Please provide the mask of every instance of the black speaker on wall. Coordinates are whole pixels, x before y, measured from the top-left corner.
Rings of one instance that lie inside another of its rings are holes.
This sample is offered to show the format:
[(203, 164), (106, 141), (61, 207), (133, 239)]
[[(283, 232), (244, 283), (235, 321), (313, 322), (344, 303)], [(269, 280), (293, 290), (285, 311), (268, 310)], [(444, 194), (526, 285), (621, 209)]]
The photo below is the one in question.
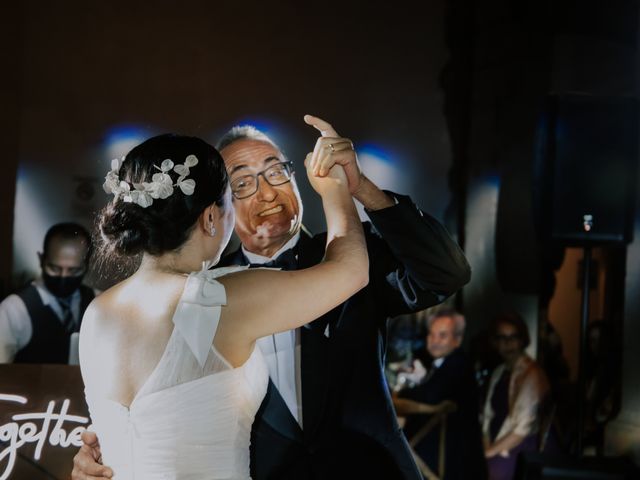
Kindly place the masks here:
[(538, 126), (536, 148), (535, 197), (537, 224), (542, 236), (566, 245), (580, 245), (610, 243), (629, 243), (632, 239), (638, 163), (638, 100), (630, 97), (614, 97), (579, 94), (558, 94), (547, 97)]

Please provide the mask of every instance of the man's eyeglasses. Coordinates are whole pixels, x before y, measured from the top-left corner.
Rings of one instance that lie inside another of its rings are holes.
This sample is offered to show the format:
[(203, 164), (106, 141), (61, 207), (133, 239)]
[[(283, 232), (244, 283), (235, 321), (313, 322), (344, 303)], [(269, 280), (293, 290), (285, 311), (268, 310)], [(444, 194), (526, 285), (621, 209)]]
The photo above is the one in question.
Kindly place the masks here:
[(233, 179), (230, 184), (231, 189), (233, 196), (237, 199), (243, 199), (251, 196), (257, 192), (259, 184), (258, 176), (262, 176), (267, 183), (272, 186), (276, 186), (281, 185), (290, 181), (293, 170), (293, 164), (290, 160), (286, 162), (279, 162), (274, 164), (262, 171), (252, 174), (246, 174)]

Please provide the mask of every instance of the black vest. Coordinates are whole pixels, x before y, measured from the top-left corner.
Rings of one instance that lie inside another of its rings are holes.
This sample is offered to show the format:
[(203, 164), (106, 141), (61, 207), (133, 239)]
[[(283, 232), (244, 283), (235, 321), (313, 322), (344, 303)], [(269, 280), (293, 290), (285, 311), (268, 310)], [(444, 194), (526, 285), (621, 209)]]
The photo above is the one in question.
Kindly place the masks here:
[[(56, 314), (49, 306), (45, 306), (35, 286), (31, 285), (16, 293), (24, 302), (30, 317), (32, 328), (32, 335), (28, 344), (15, 355), (14, 363), (43, 363), (68, 364), (69, 346), (71, 334), (66, 331)], [(91, 288), (81, 285), (80, 290), (81, 295), (80, 308), (80, 321), (89, 304), (95, 296)], [(79, 331), (79, 323), (74, 331)]]

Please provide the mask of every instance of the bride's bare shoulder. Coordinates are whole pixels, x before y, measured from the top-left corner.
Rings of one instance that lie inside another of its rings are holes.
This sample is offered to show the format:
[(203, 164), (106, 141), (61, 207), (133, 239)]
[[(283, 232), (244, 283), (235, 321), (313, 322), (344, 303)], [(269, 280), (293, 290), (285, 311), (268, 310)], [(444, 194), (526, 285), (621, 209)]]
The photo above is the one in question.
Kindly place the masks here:
[(118, 312), (121, 308), (123, 287), (126, 281), (117, 284), (107, 289), (93, 299), (85, 311), (82, 321), (82, 325), (85, 335), (90, 331), (94, 331), (100, 329), (116, 324), (120, 318)]
[(88, 307), (83, 318), (83, 323), (88, 322), (96, 327), (105, 328), (115, 328), (120, 327), (129, 329), (139, 321), (162, 318), (172, 312), (183, 290), (186, 277), (174, 275), (166, 275), (151, 277), (134, 275), (106, 290), (95, 298)]

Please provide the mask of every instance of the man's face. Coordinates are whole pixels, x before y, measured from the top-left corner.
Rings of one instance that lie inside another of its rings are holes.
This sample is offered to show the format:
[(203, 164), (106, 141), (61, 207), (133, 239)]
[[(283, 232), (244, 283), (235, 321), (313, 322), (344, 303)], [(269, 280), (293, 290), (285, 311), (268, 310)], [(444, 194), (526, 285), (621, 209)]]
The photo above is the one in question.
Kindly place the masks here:
[(87, 245), (85, 241), (81, 239), (62, 239), (53, 237), (49, 243), (47, 252), (43, 254), (39, 254), (43, 272), (50, 276), (57, 277), (76, 277), (86, 273), (87, 265), (86, 266)]
[[(298, 232), (301, 223), (302, 207), (298, 189), (293, 177), (290, 182), (275, 186), (268, 185), (263, 176), (258, 176), (258, 191), (249, 197), (241, 199), (232, 198), (236, 216), (235, 230), (243, 245), (251, 252), (272, 255), (294, 235)], [(244, 139), (235, 142), (221, 150), (231, 182), (243, 175), (257, 174), (277, 162), (287, 161), (280, 151), (269, 143), (254, 140)]]
[(450, 317), (439, 317), (434, 320), (430, 328), (427, 340), (427, 347), (430, 354), (435, 359), (447, 356), (455, 349), (460, 346), (461, 338), (455, 335), (455, 321)]

